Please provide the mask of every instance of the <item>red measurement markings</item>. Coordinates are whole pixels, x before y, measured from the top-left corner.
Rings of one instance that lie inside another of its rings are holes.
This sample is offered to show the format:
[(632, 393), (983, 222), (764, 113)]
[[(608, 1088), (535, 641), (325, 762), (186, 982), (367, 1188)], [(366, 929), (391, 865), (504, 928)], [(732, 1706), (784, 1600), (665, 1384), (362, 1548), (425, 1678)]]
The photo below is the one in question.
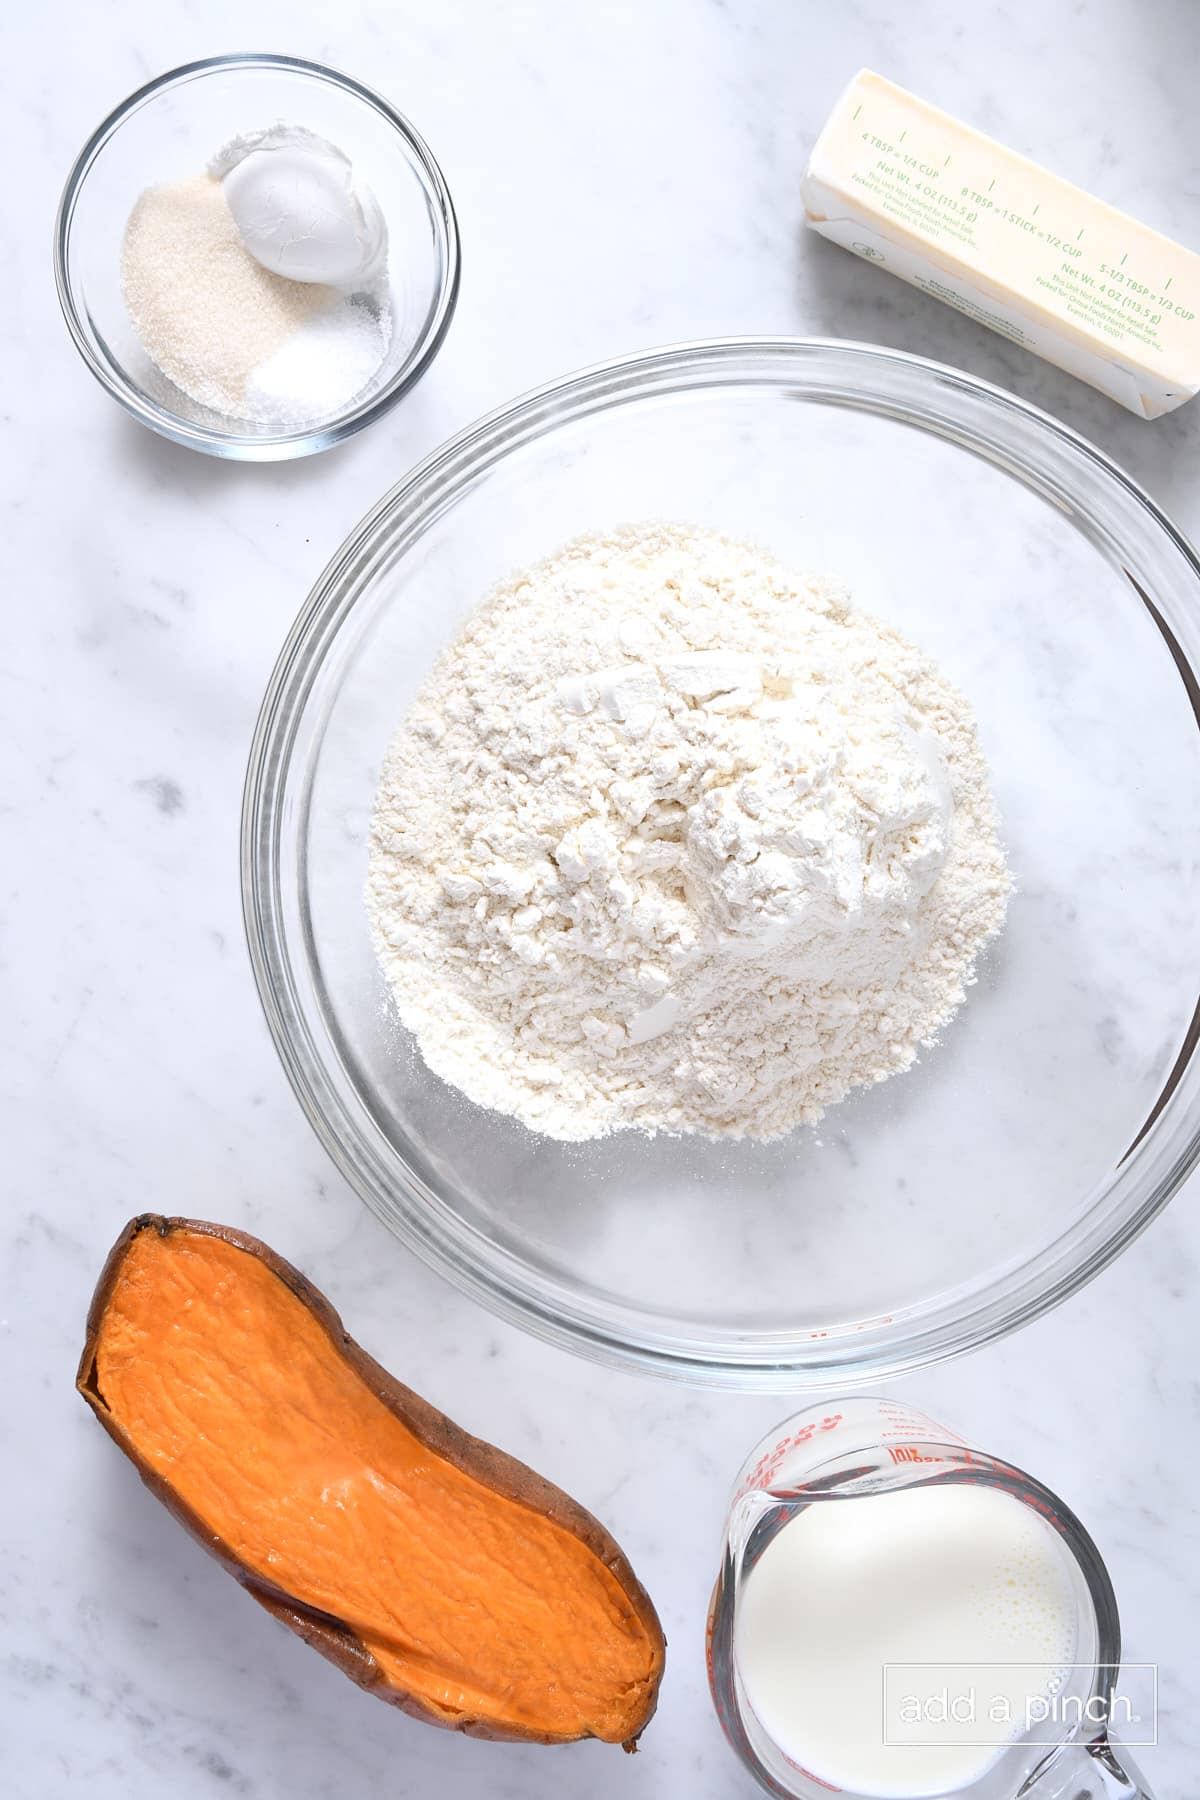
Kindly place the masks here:
[(806, 1424), (790, 1435), (779, 1441), (759, 1459), (742, 1483), (734, 1497), (734, 1505), (748, 1493), (757, 1489), (771, 1486), (781, 1467), (791, 1453), (811, 1441), (817, 1434), (833, 1431), (843, 1420), (843, 1415), (839, 1413)]

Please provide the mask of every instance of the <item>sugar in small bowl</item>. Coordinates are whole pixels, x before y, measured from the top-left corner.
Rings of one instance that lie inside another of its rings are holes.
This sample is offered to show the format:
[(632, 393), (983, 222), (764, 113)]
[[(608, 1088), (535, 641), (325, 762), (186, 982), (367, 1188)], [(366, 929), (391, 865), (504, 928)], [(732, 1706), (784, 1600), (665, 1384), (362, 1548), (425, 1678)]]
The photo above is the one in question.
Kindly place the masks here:
[(75, 161), (60, 204), (55, 241), (56, 278), (65, 319), (83, 358), (102, 385), (137, 419), (170, 439), (206, 453), (245, 460), (283, 460), (328, 448), (382, 416), (419, 378), (437, 353), (453, 315), (459, 279), (458, 233), (451, 198), (437, 163), (415, 129), (379, 95), (331, 69), (285, 57), (247, 55), (198, 62), (164, 75), (132, 95), (99, 127)]

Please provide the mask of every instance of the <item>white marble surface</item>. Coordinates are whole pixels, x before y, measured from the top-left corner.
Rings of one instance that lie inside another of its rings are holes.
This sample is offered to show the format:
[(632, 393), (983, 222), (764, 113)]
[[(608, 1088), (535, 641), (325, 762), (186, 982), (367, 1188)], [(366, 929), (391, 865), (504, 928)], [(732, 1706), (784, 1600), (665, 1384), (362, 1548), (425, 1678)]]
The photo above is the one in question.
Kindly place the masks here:
[[(376, 4), (211, 0), (201, 9), (119, 0), (99, 10), (50, 1), (8, 26), (3, 127), (8, 151), (4, 518), (6, 554), (3, 1081), (8, 1172), (0, 1341), (8, 1403), (0, 1414), (0, 1695), (2, 1790), (20, 1800), (389, 1795), (722, 1796), (752, 1792), (722, 1744), (704, 1693), (701, 1631), (727, 1484), (746, 1447), (787, 1408), (775, 1399), (700, 1394), (592, 1368), (489, 1319), (407, 1257), (337, 1178), (298, 1112), (263, 1027), (242, 944), (236, 858), (241, 773), (259, 696), (294, 608), (349, 526), (408, 465), (469, 418), (524, 387), (592, 359), (655, 342), (750, 329), (858, 336), (936, 355), (1017, 389), (1094, 437), (1199, 535), (1198, 406), (1151, 426), (798, 229), (796, 186), (806, 147), (846, 75), (867, 61), (1184, 240), (1200, 245), (1193, 94), (1200, 16), (1187, 0), (907, 7), (637, 0), (597, 8), (538, 0)], [(256, 1610), (159, 1509), (97, 1430), (71, 1389), (87, 1298), (107, 1245), (129, 1213), (149, 1206), (221, 1218), (257, 1229), (321, 1281), (370, 1350), (465, 1423), (536, 1464), (606, 1517), (657, 1598), (672, 1647), (660, 1714), (634, 1762), (596, 1745), (549, 1752), (465, 1742), (422, 1729), (366, 1698)], [(147, 77), (190, 57), (243, 47), (292, 50), (360, 73), (408, 110), (443, 161), (466, 244), (462, 303), (443, 357), (398, 413), (339, 452), (288, 468), (227, 468), (174, 449), (125, 420), (76, 360), (54, 305), (48, 243), (56, 193), (77, 146), (113, 102)], [(1093, 1530), (1117, 1583), (1130, 1655), (1162, 1665), (1162, 1743), (1142, 1758), (1163, 1796), (1187, 1792), (1200, 1750), (1194, 1623), (1200, 1604), (1195, 1316), (1200, 1283), (1194, 1185), (1116, 1267), (1051, 1317), (976, 1356), (895, 1386), (1060, 1490)]]

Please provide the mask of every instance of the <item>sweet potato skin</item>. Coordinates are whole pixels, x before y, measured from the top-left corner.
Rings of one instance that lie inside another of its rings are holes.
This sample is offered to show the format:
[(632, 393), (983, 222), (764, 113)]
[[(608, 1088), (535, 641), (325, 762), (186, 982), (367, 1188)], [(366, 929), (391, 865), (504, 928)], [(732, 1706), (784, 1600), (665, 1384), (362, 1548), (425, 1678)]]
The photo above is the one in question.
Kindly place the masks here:
[(105, 1314), (129, 1247), (142, 1232), (153, 1231), (164, 1237), (176, 1232), (214, 1237), (257, 1258), (295, 1295), (321, 1326), (339, 1354), (374, 1394), (435, 1456), (446, 1461), (498, 1494), (541, 1513), (576, 1537), (612, 1572), (657, 1651), (657, 1665), (643, 1714), (622, 1747), (631, 1753), (655, 1710), (665, 1654), (665, 1638), (654, 1606), (614, 1539), (597, 1519), (562, 1490), (486, 1441), (473, 1437), (377, 1363), (347, 1332), (329, 1300), (286, 1260), (259, 1239), (229, 1226), (144, 1212), (129, 1221), (109, 1252), (91, 1302), (76, 1387), (104, 1428), (135, 1467), (144, 1482), (175, 1518), (264, 1608), (366, 1690), (425, 1723), (490, 1740), (547, 1744), (573, 1741), (560, 1735), (538, 1733), (517, 1725), (501, 1730), (492, 1721), (469, 1718), (447, 1719), (387, 1680), (372, 1654), (349, 1627), (331, 1615), (308, 1609), (246, 1568), (141, 1455), (109, 1411), (97, 1386), (97, 1348)]

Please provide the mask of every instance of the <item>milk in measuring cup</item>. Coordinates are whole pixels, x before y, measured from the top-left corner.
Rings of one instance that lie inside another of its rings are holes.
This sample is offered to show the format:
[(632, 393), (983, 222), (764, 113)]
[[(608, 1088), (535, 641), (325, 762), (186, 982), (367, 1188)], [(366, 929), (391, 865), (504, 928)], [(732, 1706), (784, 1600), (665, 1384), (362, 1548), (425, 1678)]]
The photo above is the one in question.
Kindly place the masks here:
[[(823, 1783), (887, 1800), (952, 1793), (980, 1779), (1024, 1730), (1028, 1706), (1057, 1692), (1076, 1653), (1076, 1603), (1072, 1569), (1057, 1534), (1028, 1506), (996, 1487), (946, 1485), (816, 1501), (784, 1524), (746, 1576), (734, 1622), (733, 1655), (748, 1700), (762, 1726), (786, 1757)], [(888, 1736), (896, 1736), (901, 1705), (909, 1718), (922, 1711), (919, 1735), (939, 1736), (943, 1689), (980, 1714), (966, 1741), (919, 1745), (884, 1742), (884, 1664), (933, 1665), (892, 1670), (887, 1680)], [(955, 1675), (952, 1665), (987, 1665)], [(977, 1741), (982, 1734), (1002, 1741), (988, 1746)]]

